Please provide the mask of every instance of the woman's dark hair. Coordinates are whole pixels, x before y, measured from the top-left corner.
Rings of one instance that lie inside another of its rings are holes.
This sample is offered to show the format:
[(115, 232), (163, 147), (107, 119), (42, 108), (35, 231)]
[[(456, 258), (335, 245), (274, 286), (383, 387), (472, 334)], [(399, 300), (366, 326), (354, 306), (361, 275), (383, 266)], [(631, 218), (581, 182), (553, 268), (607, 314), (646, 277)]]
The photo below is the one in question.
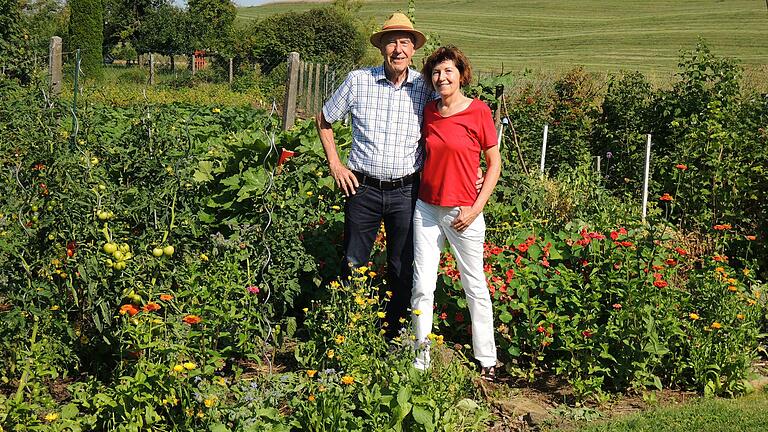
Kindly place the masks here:
[(468, 59), (456, 46), (448, 45), (436, 49), (425, 61), (422, 69), (422, 73), (429, 88), (434, 89), (432, 83), (431, 77), (433, 69), (439, 64), (450, 59), (454, 63), (460, 74), (460, 87), (468, 85), (472, 79), (472, 69)]

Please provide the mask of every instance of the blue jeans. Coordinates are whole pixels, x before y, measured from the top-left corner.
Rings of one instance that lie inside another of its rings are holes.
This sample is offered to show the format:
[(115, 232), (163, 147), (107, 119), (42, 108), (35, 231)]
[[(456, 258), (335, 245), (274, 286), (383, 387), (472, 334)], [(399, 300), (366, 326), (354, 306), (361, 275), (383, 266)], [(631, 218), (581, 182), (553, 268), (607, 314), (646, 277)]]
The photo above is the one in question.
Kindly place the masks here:
[(387, 191), (361, 184), (354, 195), (347, 198), (345, 205), (344, 256), (342, 264), (342, 279), (346, 280), (355, 268), (366, 265), (369, 261), (372, 248), (382, 220), (385, 225), (387, 250), (387, 269), (386, 273), (387, 283), (382, 289), (381, 296), (387, 290), (392, 291), (392, 297), (386, 306), (385, 329), (387, 338), (394, 338), (403, 326), (399, 318), (407, 318), (407, 308), (409, 307), (413, 281), (413, 213), (418, 194), (418, 180), (411, 184)]

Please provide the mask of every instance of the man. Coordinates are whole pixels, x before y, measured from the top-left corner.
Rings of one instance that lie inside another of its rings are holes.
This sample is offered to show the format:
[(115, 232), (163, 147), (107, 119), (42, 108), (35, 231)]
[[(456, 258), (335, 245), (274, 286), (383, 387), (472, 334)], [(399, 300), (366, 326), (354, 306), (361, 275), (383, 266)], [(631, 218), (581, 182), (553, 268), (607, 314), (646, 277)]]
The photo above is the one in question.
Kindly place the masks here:
[[(418, 193), (419, 173), (423, 163), (423, 147), (419, 144), (424, 106), (433, 94), (418, 72), (410, 68), (412, 56), (426, 41), (425, 35), (414, 28), (410, 20), (402, 13), (394, 13), (384, 24), (382, 30), (371, 36), (370, 41), (382, 54), (383, 66), (352, 71), (317, 115), (317, 126), (332, 175), (338, 186), (347, 198), (345, 205), (344, 256), (342, 264), (342, 278), (346, 279), (355, 268), (367, 264), (382, 219), (387, 233), (387, 290), (393, 292), (384, 322), (387, 338), (395, 337), (402, 326), (399, 318), (405, 318), (412, 288), (413, 272), (413, 212)], [(339, 159), (331, 124), (352, 113), (353, 140), (347, 166)]]

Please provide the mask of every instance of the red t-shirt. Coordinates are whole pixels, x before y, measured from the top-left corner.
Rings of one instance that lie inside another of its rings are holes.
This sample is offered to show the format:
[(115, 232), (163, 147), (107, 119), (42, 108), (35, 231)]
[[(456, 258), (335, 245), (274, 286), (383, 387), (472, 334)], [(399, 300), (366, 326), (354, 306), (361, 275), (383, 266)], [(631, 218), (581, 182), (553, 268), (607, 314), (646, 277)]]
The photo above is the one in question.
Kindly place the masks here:
[(442, 206), (472, 206), (477, 197), (476, 183), (481, 151), (497, 145), (497, 134), (490, 108), (483, 102), (475, 98), (466, 109), (448, 117), (444, 117), (439, 114), (436, 100), (427, 104), (424, 113), (422, 135), (425, 141), (425, 150), (426, 156), (419, 191), (419, 199), (430, 204)]

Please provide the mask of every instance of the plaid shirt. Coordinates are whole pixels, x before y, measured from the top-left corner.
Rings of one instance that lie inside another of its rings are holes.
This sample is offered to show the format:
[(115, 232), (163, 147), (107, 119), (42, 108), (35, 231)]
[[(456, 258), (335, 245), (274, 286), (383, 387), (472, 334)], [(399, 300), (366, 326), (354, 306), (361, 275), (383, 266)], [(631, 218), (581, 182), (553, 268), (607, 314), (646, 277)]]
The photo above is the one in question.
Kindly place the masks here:
[(353, 139), (348, 162), (349, 168), (381, 180), (393, 180), (420, 171), (423, 165), (424, 148), (420, 144), (422, 119), (425, 105), (432, 97), (432, 91), (428, 89), (420, 73), (409, 68), (407, 78), (398, 89), (386, 79), (383, 65), (378, 67), (357, 70), (349, 73), (345, 80), (323, 107), (324, 118), (330, 123), (341, 119), (351, 112), (353, 125)]

